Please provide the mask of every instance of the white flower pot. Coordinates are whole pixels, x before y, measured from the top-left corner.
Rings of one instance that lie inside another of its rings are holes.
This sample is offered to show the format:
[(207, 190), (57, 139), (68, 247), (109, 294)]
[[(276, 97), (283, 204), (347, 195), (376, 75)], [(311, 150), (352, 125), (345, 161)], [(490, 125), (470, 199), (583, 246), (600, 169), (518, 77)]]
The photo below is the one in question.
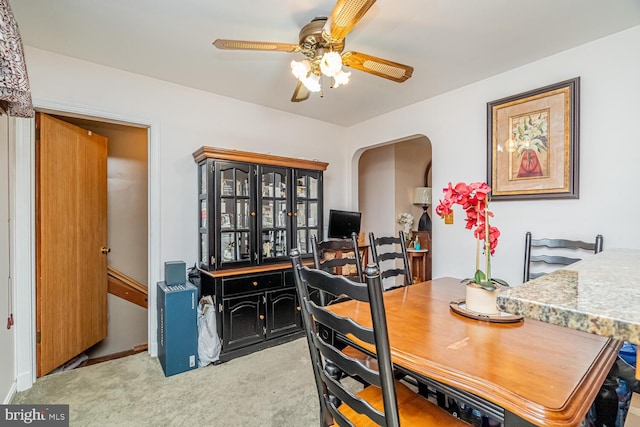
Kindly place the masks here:
[(465, 305), (466, 309), (475, 312), (488, 315), (498, 314), (499, 312), (497, 305), (497, 297), (500, 289), (497, 289), (492, 291), (484, 289), (481, 286), (474, 283), (470, 283), (466, 285), (466, 296)]

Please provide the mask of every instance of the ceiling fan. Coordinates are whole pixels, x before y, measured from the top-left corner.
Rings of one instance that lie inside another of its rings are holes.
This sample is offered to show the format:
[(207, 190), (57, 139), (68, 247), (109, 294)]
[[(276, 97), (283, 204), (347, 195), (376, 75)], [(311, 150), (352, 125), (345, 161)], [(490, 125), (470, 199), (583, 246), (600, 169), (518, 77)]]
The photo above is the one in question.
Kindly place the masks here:
[(220, 49), (275, 51), (304, 54), (308, 59), (291, 62), (292, 73), (299, 80), (290, 101), (298, 103), (309, 98), (311, 92), (322, 92), (321, 78), (323, 75), (330, 78), (332, 88), (347, 83), (351, 73), (342, 71), (343, 65), (381, 77), (397, 82), (404, 82), (412, 76), (413, 67), (354, 51), (343, 52), (347, 35), (377, 0), (338, 0), (329, 17), (316, 17), (301, 29), (298, 44), (220, 39), (214, 41), (214, 46)]

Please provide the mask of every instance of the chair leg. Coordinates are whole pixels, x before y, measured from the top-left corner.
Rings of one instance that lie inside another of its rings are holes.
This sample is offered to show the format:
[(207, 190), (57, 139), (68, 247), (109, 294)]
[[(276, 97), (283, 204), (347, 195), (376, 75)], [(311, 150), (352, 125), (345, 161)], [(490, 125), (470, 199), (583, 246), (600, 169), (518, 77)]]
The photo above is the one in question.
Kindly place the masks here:
[(618, 412), (618, 397), (616, 392), (618, 371), (617, 365), (614, 363), (603, 383), (598, 394), (595, 399), (596, 418), (595, 423), (596, 427), (615, 426)]
[(325, 405), (321, 405), (320, 413), (321, 427), (330, 427), (334, 425), (334, 421), (333, 418), (330, 413), (326, 408)]

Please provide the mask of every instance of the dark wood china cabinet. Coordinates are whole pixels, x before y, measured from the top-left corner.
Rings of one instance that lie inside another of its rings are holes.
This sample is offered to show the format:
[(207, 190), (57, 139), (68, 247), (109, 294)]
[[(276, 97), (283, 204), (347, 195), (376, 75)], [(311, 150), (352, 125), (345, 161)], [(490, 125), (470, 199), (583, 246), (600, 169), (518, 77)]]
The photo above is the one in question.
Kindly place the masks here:
[(299, 248), (306, 258), (311, 259), (310, 237), (314, 235), (321, 239), (323, 228), (323, 172), (329, 164), (322, 162), (208, 147), (202, 147), (192, 154), (198, 166), (199, 214), (198, 237), (202, 295), (213, 295), (217, 311), (217, 326), (222, 345), (221, 361), (226, 360), (290, 340), (303, 335), (300, 312), (289, 257), (292, 248)]

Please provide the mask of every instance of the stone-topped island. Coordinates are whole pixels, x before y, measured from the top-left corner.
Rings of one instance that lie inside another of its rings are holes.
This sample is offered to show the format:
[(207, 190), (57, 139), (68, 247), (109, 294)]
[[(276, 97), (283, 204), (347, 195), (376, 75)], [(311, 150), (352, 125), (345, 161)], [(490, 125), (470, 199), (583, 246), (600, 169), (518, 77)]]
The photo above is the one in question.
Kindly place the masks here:
[(546, 275), (517, 286), (503, 289), (498, 296), (499, 310), (550, 323), (634, 343), (640, 345), (640, 249), (610, 249)]

